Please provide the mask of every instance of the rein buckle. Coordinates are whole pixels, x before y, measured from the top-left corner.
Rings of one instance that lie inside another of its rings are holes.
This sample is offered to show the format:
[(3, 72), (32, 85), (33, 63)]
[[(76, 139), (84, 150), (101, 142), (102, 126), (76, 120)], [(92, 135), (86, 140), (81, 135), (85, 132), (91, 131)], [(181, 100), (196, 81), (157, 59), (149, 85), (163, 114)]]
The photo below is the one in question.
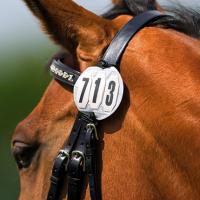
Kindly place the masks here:
[(58, 155), (63, 158), (63, 160), (67, 159), (67, 161), (65, 165), (65, 171), (67, 171), (68, 165), (70, 160), (70, 156), (68, 152), (64, 150), (60, 150)]
[(97, 130), (95, 124), (91, 123), (89, 125), (88, 123), (86, 127), (88, 130), (91, 129), (91, 131), (94, 131), (96, 140), (99, 140), (99, 138)]
[(75, 149), (72, 153), (72, 157), (73, 157), (78, 160), (82, 162), (83, 168), (84, 173), (86, 168), (86, 163), (85, 154), (83, 152), (76, 150)]

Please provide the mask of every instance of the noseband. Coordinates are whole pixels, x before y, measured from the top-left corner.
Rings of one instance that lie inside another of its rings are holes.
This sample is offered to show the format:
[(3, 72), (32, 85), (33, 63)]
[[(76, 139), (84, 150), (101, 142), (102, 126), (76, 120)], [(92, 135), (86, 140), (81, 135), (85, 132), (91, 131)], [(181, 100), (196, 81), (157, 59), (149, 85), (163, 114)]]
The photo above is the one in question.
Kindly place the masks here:
[[(51, 179), (51, 183), (48, 195), (47, 200), (56, 200), (60, 199), (61, 189), (62, 189), (65, 178), (67, 178), (67, 196), (68, 200), (79, 200), (83, 199), (83, 192), (86, 187), (86, 179), (88, 180), (89, 184), (91, 200), (102, 200), (101, 191), (101, 187), (99, 179), (100, 179), (98, 171), (98, 158), (99, 152), (98, 150), (99, 136), (97, 132), (98, 120), (106, 118), (112, 114), (117, 108), (121, 101), (118, 97), (123, 95), (123, 83), (120, 82), (120, 76), (115, 68), (118, 68), (121, 57), (128, 44), (131, 39), (137, 32), (150, 23), (159, 19), (168, 16), (156, 11), (147, 11), (133, 18), (119, 31), (107, 49), (97, 66), (92, 68), (91, 72), (88, 70), (82, 74), (68, 66), (63, 64), (61, 60), (53, 60), (50, 71), (54, 79), (66, 85), (76, 88), (74, 97), (76, 103), (76, 98), (78, 95), (80, 101), (76, 104), (79, 110), (79, 111), (69, 137), (65, 145), (56, 158), (52, 171)], [(93, 99), (93, 104), (88, 106), (88, 99), (84, 98), (91, 98), (89, 92), (94, 86)], [(96, 106), (97, 102), (103, 103), (101, 102), (105, 100), (105, 112), (101, 110), (97, 112), (99, 105)], [(103, 97), (104, 93), (102, 92), (101, 96), (97, 98), (97, 92), (104, 91), (106, 87), (110, 94), (105, 98)], [(94, 83), (90, 83), (90, 79), (95, 75), (101, 78), (96, 78)], [(104, 78), (105, 85), (101, 87), (100, 81)], [(77, 84), (83, 75), (83, 84)], [(107, 85), (106, 77), (112, 79)], [(112, 104), (113, 108), (109, 108)], [(81, 85), (82, 89), (79, 91)]]

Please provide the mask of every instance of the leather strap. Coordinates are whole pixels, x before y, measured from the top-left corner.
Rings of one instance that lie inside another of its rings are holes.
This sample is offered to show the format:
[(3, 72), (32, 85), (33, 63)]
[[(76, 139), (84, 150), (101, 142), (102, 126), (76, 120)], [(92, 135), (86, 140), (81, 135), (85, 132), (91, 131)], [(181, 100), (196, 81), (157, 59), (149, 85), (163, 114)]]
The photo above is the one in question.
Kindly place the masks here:
[(77, 144), (72, 153), (72, 157), (69, 164), (68, 177), (68, 200), (80, 200), (82, 195), (83, 189), (83, 185), (85, 177), (85, 135), (87, 123), (87, 121), (81, 128), (79, 137), (77, 143)]
[(163, 14), (158, 11), (152, 10), (154, 11), (147, 11), (143, 13), (136, 16), (129, 21), (117, 34), (114, 38), (109, 46), (106, 51), (103, 57), (102, 58), (101, 62), (104, 67), (114, 66), (117, 67), (119, 63), (121, 57), (129, 42), (134, 35), (146, 25), (153, 21), (157, 21), (155, 20), (168, 16)]
[(101, 187), (100, 182), (98, 179), (97, 163), (98, 162), (97, 158), (98, 158), (97, 152), (98, 142), (98, 138), (95, 134), (95, 130), (91, 128), (88, 128), (86, 134), (85, 133), (86, 151), (86, 172), (88, 176), (89, 182), (90, 194), (91, 200), (101, 200)]
[[(89, 125), (97, 126), (97, 124), (94, 120), (93, 122), (91, 121), (85, 120), (85, 124), (82, 125), (77, 143), (73, 150), (72, 155), (72, 157), (69, 163), (68, 178), (68, 199), (71, 200), (80, 200), (83, 192), (83, 186), (85, 182), (85, 178), (88, 173), (87, 174), (86, 167), (86, 162), (87, 156), (86, 152), (87, 146), (86, 139), (87, 131), (91, 129)], [(97, 199), (93, 199), (91, 200), (95, 200)]]
[(63, 174), (65, 174), (65, 166), (68, 161), (68, 155), (63, 152), (60, 151), (55, 161), (52, 172), (51, 179), (50, 178), (51, 182), (50, 187), (48, 195), (47, 200), (55, 200), (59, 199), (59, 197), (62, 186), (64, 179)]
[(85, 178), (85, 174), (83, 168), (82, 162), (83, 162), (82, 158), (77, 155), (78, 156), (73, 156), (70, 162), (68, 169), (68, 190), (67, 199), (70, 200), (80, 200), (82, 196), (84, 183)]
[(62, 188), (63, 180), (64, 176), (66, 173), (72, 152), (72, 151), (74, 148), (78, 139), (80, 132), (86, 125), (86, 124), (93, 123), (94, 123), (94, 117), (93, 113), (83, 113), (79, 112), (75, 121), (74, 125), (67, 141), (67, 142), (63, 148), (59, 153), (55, 160), (55, 162), (52, 171), (51, 179), (51, 183), (48, 195), (47, 200), (55, 200), (59, 199), (60, 188), (61, 189)]
[(76, 83), (77, 80), (81, 73), (73, 69), (67, 65), (62, 63), (61, 60), (57, 59), (59, 60), (54, 59), (50, 67), (50, 72), (51, 74), (54, 78), (55, 79), (62, 82), (63, 83), (72, 86)]

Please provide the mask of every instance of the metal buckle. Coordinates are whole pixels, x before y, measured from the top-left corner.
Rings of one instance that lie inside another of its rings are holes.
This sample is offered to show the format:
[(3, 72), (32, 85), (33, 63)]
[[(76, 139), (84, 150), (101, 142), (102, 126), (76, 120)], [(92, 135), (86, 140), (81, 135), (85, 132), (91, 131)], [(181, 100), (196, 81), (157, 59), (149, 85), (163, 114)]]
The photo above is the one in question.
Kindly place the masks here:
[(72, 157), (74, 157), (79, 160), (80, 159), (82, 159), (83, 169), (84, 172), (86, 168), (86, 161), (84, 153), (80, 151), (76, 150), (75, 149), (72, 153)]
[(65, 171), (67, 171), (68, 166), (70, 159), (70, 155), (67, 151), (63, 150), (61, 150), (60, 149), (59, 154), (62, 158), (63, 156), (65, 160), (67, 157), (67, 161), (65, 165)]
[(98, 133), (96, 127), (93, 123), (88, 123), (90, 124), (87, 124), (86, 128), (89, 129), (89, 128), (93, 130), (92, 131), (94, 130), (96, 140), (99, 140)]

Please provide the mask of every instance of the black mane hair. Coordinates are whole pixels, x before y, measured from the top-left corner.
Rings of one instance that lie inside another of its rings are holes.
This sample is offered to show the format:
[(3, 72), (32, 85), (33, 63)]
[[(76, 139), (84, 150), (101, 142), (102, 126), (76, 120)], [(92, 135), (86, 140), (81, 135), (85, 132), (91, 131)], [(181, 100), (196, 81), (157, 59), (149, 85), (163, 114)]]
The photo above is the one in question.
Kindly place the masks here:
[[(188, 35), (192, 37), (200, 39), (200, 8), (193, 8), (184, 6), (178, 3), (176, 3), (172, 6), (173, 5), (162, 7), (163, 11), (171, 16), (164, 18), (162, 18), (152, 23), (148, 26), (154, 26), (158, 25), (165, 28), (170, 28), (179, 31)], [(132, 0), (123, 0), (123, 3), (119, 5), (116, 5), (112, 8), (106, 13), (102, 16), (108, 19), (111, 19), (123, 14), (126, 14), (134, 16), (148, 10), (155, 10), (156, 8), (154, 4), (150, 4), (147, 6), (143, 6), (136, 1)]]

